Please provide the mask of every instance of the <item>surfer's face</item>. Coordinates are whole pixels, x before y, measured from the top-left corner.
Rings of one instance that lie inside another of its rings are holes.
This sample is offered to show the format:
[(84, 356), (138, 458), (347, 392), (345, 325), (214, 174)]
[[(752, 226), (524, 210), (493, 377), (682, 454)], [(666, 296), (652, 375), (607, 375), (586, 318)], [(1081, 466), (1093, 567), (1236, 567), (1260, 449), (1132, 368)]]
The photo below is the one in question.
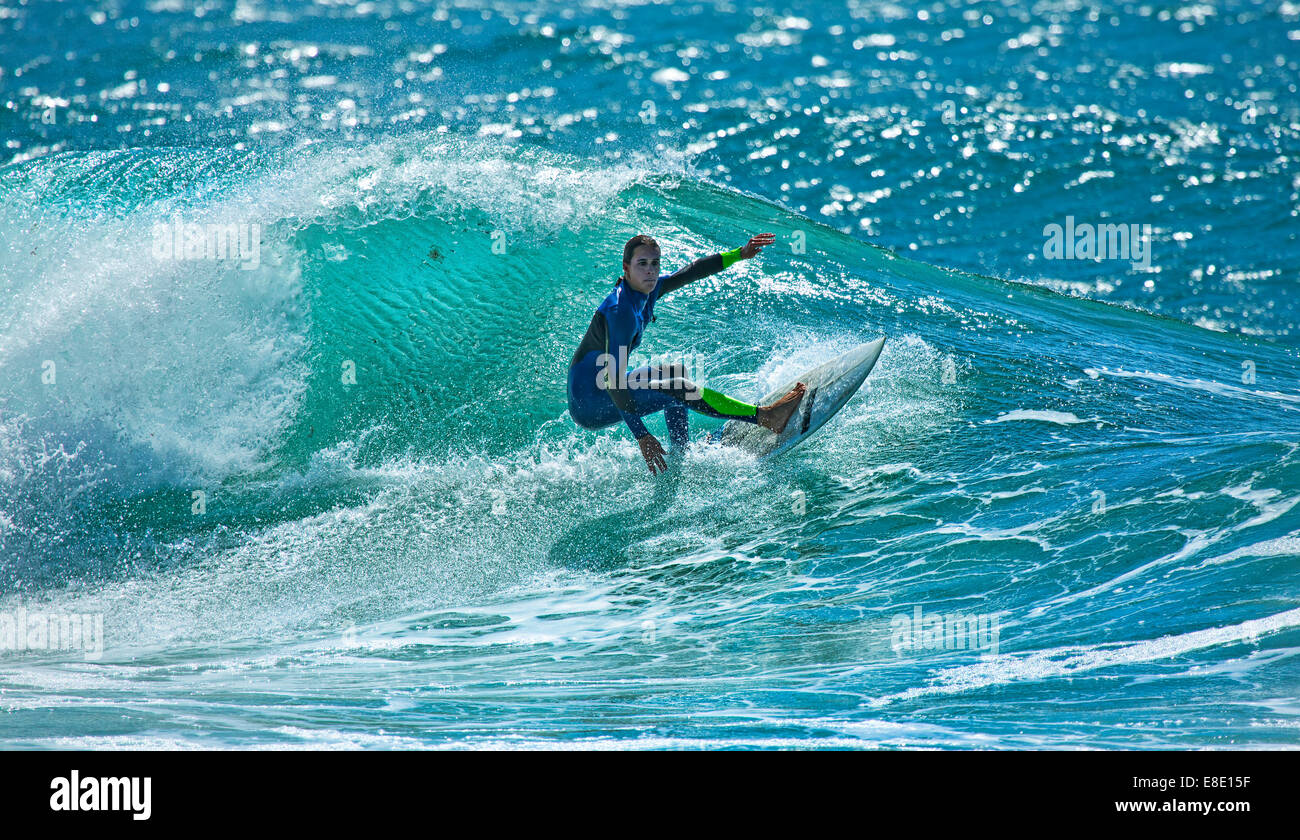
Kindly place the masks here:
[(635, 249), (630, 263), (624, 263), (624, 276), (626, 281), (632, 288), (645, 294), (652, 292), (658, 280), (660, 263), (660, 253), (657, 247), (644, 245), (640, 245)]

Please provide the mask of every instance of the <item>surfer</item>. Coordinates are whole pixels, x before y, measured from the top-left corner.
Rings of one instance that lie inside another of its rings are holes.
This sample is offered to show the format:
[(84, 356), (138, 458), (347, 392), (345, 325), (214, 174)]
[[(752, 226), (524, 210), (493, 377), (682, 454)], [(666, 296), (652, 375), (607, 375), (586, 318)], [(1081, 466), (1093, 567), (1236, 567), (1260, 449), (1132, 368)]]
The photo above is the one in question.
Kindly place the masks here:
[(738, 249), (703, 257), (671, 275), (660, 275), (660, 249), (655, 239), (643, 234), (631, 238), (623, 249), (623, 274), (597, 309), (582, 340), (572, 358), (568, 379), (568, 408), (573, 420), (586, 429), (600, 429), (623, 420), (635, 437), (652, 475), (666, 469), (665, 450), (641, 420), (646, 416), (663, 410), (674, 452), (688, 446), (688, 409), (713, 417), (755, 424), (779, 434), (783, 431), (806, 391), (802, 382), (768, 407), (745, 403), (690, 381), (681, 364), (646, 365), (627, 373), (628, 355), (639, 345), (646, 325), (655, 320), (654, 305), (661, 296), (754, 256), (776, 240), (774, 234), (762, 232)]

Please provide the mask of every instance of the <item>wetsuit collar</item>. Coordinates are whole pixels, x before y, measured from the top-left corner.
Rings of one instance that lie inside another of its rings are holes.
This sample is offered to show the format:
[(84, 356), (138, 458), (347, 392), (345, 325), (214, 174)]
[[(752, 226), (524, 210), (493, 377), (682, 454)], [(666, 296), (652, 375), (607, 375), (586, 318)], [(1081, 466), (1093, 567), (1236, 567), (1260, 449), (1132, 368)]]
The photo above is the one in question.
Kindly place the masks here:
[(649, 295), (635, 289), (625, 281), (623, 277), (619, 277), (616, 285), (621, 284), (624, 289), (624, 294), (628, 296), (626, 299), (635, 305), (640, 309), (644, 309), (645, 305), (649, 299)]

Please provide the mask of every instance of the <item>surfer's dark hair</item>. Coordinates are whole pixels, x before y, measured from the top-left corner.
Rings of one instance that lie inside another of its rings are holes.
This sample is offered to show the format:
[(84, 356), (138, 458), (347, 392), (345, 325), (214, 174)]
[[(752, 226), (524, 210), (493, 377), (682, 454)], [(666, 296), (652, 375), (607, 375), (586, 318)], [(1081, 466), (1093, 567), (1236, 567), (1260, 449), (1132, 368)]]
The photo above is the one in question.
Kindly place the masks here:
[(659, 247), (657, 241), (648, 235), (644, 234), (640, 234), (630, 239), (626, 244), (624, 248), (623, 265), (626, 266), (630, 264), (637, 246), (651, 246), (655, 248)]

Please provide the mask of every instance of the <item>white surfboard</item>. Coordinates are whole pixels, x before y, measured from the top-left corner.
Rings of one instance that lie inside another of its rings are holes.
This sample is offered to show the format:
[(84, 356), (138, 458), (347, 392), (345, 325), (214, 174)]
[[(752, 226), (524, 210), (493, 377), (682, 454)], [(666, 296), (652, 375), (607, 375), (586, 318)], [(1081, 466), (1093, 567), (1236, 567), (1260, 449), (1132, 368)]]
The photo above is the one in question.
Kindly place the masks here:
[(885, 341), (884, 337), (859, 346), (789, 381), (765, 396), (759, 404), (767, 405), (789, 392), (799, 381), (806, 385), (805, 396), (780, 435), (754, 424), (731, 420), (724, 424), (720, 432), (710, 436), (724, 445), (737, 446), (763, 457), (769, 457), (789, 450), (812, 435), (844, 406), (862, 384), (877, 362)]

